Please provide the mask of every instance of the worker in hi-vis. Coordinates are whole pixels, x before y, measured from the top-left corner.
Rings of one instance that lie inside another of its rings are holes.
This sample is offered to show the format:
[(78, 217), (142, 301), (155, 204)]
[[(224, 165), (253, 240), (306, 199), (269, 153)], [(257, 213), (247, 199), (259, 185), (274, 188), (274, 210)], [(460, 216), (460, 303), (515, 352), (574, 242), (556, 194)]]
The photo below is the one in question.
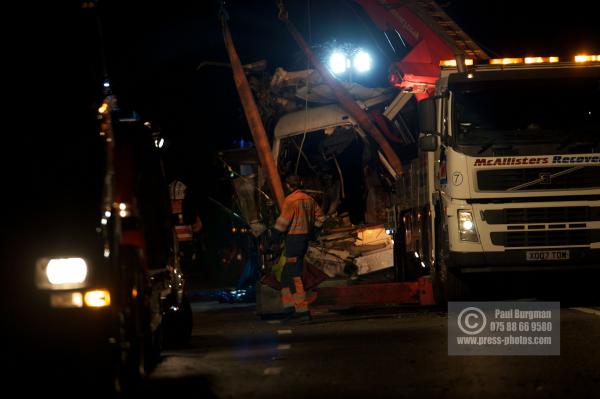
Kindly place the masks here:
[(325, 219), (323, 212), (314, 199), (303, 191), (301, 179), (294, 174), (285, 178), (285, 187), (288, 193), (283, 202), (280, 215), (276, 221), (274, 227), (271, 231), (275, 242), (280, 242), (282, 236), (285, 235), (285, 253), (286, 261), (281, 276), (281, 296), (284, 309), (293, 312), (298, 316), (308, 316), (308, 305), (302, 279), (303, 260), (308, 248), (309, 241), (318, 235)]

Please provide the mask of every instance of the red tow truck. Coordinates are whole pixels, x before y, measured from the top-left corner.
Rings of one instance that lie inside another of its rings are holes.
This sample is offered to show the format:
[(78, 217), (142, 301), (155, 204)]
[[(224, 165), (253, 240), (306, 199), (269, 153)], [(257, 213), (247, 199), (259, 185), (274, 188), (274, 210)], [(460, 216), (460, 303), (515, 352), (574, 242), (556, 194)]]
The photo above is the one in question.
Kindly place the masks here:
[(66, 129), (60, 137), (42, 136), (30, 150), (31, 164), (21, 175), (27, 183), (20, 201), (18, 222), (12, 228), (11, 302), (7, 332), (12, 342), (8, 357), (17, 379), (28, 381), (22, 388), (26, 390), (31, 382), (41, 381), (46, 392), (64, 395), (89, 395), (91, 390), (109, 395), (127, 395), (135, 392), (137, 384), (156, 364), (164, 345), (180, 344), (190, 338), (192, 325), (191, 310), (185, 294), (185, 281), (174, 249), (169, 196), (158, 149), (154, 144), (152, 134), (134, 113), (128, 113), (119, 107), (115, 95), (106, 96), (97, 112), (99, 124), (95, 135)]

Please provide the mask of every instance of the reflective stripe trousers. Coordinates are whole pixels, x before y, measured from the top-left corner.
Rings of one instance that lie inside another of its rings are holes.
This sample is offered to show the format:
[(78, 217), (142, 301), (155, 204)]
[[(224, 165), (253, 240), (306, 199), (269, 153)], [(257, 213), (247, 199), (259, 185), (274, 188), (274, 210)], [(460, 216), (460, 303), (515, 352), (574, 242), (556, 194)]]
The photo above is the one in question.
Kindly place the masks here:
[(303, 260), (308, 248), (309, 239), (309, 235), (298, 235), (288, 234), (285, 239), (285, 250), (286, 262), (281, 275), (281, 282), (282, 288), (281, 292), (283, 308), (289, 308), (294, 307), (296, 312), (303, 313), (308, 311), (308, 307), (306, 299), (306, 295), (301, 277), (302, 273)]

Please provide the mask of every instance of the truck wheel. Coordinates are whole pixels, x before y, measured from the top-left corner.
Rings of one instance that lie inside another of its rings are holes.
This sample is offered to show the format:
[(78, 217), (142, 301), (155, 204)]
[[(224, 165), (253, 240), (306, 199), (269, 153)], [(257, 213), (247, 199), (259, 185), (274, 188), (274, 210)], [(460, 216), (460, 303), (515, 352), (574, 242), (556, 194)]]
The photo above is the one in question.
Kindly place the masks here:
[(466, 279), (459, 272), (452, 270), (450, 263), (447, 232), (442, 231), (440, 224), (436, 223), (435, 240), (435, 262), (431, 269), (431, 273), (433, 289), (434, 299), (436, 303), (445, 305), (450, 301), (458, 301), (470, 299), (471, 294), (469, 285)]
[[(115, 360), (112, 372), (112, 384), (117, 397), (126, 397), (136, 390), (139, 383), (145, 376), (144, 366), (145, 356), (143, 337), (144, 321), (144, 310), (141, 301), (129, 299), (126, 303), (114, 304), (119, 307), (116, 317), (118, 329), (118, 336), (114, 354)], [(142, 269), (139, 262), (139, 254), (137, 248), (122, 245), (119, 249), (119, 260), (123, 278), (120, 282), (122, 291), (130, 292), (132, 287), (139, 287), (141, 278), (138, 271)]]
[(442, 305), (447, 304), (446, 286), (446, 282), (447, 278), (445, 275), (447, 272), (446, 258), (445, 260), (444, 255), (441, 251), (436, 250), (436, 254), (435, 261), (431, 268), (431, 278), (432, 282), (434, 299), (435, 303)]
[(470, 286), (466, 280), (464, 276), (457, 272), (450, 270), (447, 272), (446, 287), (446, 301), (463, 301), (467, 300), (471, 298), (471, 291)]
[(193, 313), (192, 309), (191, 304), (187, 296), (183, 296), (182, 302), (180, 312), (181, 312), (180, 317), (180, 341), (181, 345), (185, 345), (189, 343), (192, 335), (193, 325)]
[(394, 265), (396, 281), (413, 281), (417, 279), (422, 275), (421, 268), (412, 253), (409, 253), (406, 242), (406, 238), (407, 228), (404, 222), (401, 220), (394, 235)]
[(147, 361), (145, 365), (145, 370), (147, 376), (150, 372), (154, 370), (160, 361), (161, 352), (162, 352), (164, 344), (164, 328), (162, 322), (154, 332), (149, 332), (148, 346), (149, 352), (149, 356), (147, 356)]
[(146, 375), (144, 367), (146, 354), (144, 348), (144, 344), (143, 335), (140, 329), (142, 322), (139, 318), (140, 314), (139, 309), (129, 309), (122, 312), (132, 315), (129, 317), (119, 317), (120, 321), (119, 330), (119, 337), (114, 349), (114, 363), (111, 375), (112, 385), (114, 396), (119, 398), (124, 397), (130, 397), (134, 395), (141, 381)]
[(432, 269), (432, 280), (434, 299), (436, 303), (444, 305), (451, 301), (457, 301), (468, 300), (471, 296), (470, 284), (467, 281), (464, 276), (455, 271), (449, 270), (447, 264), (442, 260), (440, 263), (440, 256), (436, 260), (436, 264)]
[(192, 335), (193, 321), (193, 312), (188, 298), (184, 295), (177, 311), (167, 313), (164, 318), (165, 328), (165, 342), (171, 347), (182, 347), (189, 343)]
[(445, 305), (447, 302), (446, 287), (447, 274), (449, 258), (448, 255), (448, 237), (447, 232), (444, 232), (440, 221), (440, 214), (439, 205), (436, 209), (436, 214), (434, 227), (435, 251), (435, 258), (430, 270), (433, 289), (434, 300), (436, 304)]

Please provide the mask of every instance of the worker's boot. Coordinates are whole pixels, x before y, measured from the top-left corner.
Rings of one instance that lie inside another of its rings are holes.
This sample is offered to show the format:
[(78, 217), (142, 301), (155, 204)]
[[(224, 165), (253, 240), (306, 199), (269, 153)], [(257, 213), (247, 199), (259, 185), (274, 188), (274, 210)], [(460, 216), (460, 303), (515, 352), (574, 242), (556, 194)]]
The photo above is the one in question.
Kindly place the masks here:
[(283, 287), (281, 290), (281, 298), (283, 310), (284, 315), (285, 314), (292, 314), (294, 311), (294, 300), (293, 296), (289, 287)]
[(294, 282), (295, 292), (293, 295), (293, 298), (295, 311), (294, 318), (299, 319), (310, 319), (310, 313), (308, 307), (308, 303), (306, 297), (306, 293), (304, 289), (303, 283), (300, 277), (293, 277)]

